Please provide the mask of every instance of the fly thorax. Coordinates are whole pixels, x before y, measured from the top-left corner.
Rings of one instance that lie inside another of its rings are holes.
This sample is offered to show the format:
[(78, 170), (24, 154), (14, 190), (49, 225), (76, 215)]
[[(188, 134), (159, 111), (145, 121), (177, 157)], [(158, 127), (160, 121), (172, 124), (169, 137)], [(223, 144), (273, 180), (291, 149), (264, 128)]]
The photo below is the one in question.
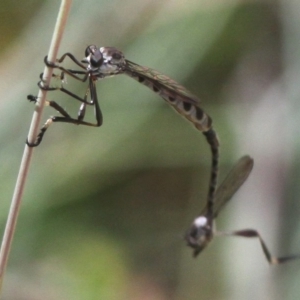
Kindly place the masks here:
[(122, 52), (117, 49), (113, 47), (102, 47), (99, 49), (102, 54), (103, 59), (102, 64), (99, 66), (98, 71), (99, 77), (105, 77), (115, 75), (120, 73), (123, 72), (126, 63), (125, 62), (125, 58)]

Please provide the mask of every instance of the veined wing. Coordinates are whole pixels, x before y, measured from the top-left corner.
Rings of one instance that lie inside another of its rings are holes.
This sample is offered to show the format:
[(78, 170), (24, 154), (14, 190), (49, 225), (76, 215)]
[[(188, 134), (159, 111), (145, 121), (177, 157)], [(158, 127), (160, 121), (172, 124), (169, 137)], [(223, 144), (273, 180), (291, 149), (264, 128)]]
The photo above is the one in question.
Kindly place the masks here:
[(160, 73), (150, 68), (141, 66), (130, 61), (126, 60), (125, 73), (130, 76), (137, 80), (141, 83), (145, 85), (154, 90), (168, 93), (169, 97), (179, 97), (181, 101), (188, 102), (195, 105), (199, 105), (200, 102), (199, 99), (185, 88), (167, 76)]
[[(250, 156), (242, 156), (238, 161), (231, 171), (229, 172), (227, 176), (218, 188), (216, 192), (215, 199), (215, 204), (214, 208), (213, 217), (216, 218), (221, 210), (224, 206), (232, 197), (243, 184), (246, 181), (252, 170), (254, 162)], [(206, 215), (207, 210), (206, 206), (200, 215)]]

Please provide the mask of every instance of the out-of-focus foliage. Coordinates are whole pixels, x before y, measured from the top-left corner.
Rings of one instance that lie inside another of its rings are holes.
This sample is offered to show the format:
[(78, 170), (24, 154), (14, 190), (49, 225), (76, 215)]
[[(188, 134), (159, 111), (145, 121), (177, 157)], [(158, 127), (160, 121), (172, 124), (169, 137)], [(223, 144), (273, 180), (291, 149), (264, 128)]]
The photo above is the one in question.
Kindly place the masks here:
[[(67, 299), (148, 300), (185, 299), (296, 299), (298, 294), (297, 275), (300, 270), (300, 261), (285, 266), (268, 268), (257, 240), (217, 238), (195, 261), (183, 240), (184, 232), (205, 204), (210, 168), (211, 155), (204, 137), (150, 90), (126, 76), (119, 76), (98, 82), (97, 88), (104, 119), (103, 127), (97, 128), (59, 124), (51, 125), (42, 144), (35, 150), (4, 284), (4, 300)], [(221, 141), (221, 179), (240, 156), (247, 153), (254, 157), (255, 167), (249, 180), (220, 217), (218, 229), (256, 228), (261, 232), (274, 254), (300, 250), (298, 183), (298, 127), (299, 72), (297, 56), (299, 28), (292, 1), (280, 3), (272, 1), (169, 1), (74, 0), (60, 52), (70, 52), (82, 59), (86, 45), (114, 46), (123, 51), (129, 60), (156, 69), (183, 84), (201, 99), (202, 107), (212, 118)], [(0, 78), (0, 142), (1, 222), (4, 226), (34, 106), (26, 101), (26, 95), (38, 93), (36, 84), (43, 69), (43, 59), (47, 52), (60, 1), (32, 1), (3, 1), (0, 10)], [(58, 92), (50, 92), (47, 97), (58, 102), (71, 114), (76, 115), (80, 103)], [(86, 86), (67, 77), (66, 88), (83, 95)], [(46, 107), (44, 118), (57, 113)], [(64, 67), (75, 68), (71, 61), (65, 61)], [(86, 118), (93, 121), (93, 111), (89, 111)]]

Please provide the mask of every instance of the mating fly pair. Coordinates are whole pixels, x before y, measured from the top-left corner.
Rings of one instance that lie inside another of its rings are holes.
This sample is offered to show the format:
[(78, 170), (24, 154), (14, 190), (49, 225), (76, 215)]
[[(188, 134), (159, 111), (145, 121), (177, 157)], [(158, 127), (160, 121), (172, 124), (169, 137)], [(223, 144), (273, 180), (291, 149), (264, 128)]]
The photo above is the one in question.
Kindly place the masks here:
[[(212, 120), (199, 106), (199, 99), (178, 83), (166, 76), (152, 69), (138, 65), (126, 59), (122, 52), (112, 47), (102, 47), (98, 48), (94, 45), (89, 45), (85, 51), (85, 58), (79, 62), (71, 53), (66, 53), (54, 63), (48, 61), (46, 56), (44, 62), (49, 67), (61, 70), (61, 79), (66, 74), (82, 82), (88, 81), (88, 86), (84, 97), (82, 98), (61, 86), (57, 88), (45, 86), (42, 79), (38, 84), (41, 89), (50, 91), (59, 90), (77, 100), (81, 103), (77, 118), (73, 118), (58, 104), (54, 101), (48, 101), (47, 104), (57, 110), (62, 115), (52, 117), (47, 120), (34, 142), (26, 140), (29, 147), (34, 147), (39, 145), (48, 127), (54, 122), (59, 122), (98, 127), (102, 125), (102, 115), (98, 100), (95, 81), (120, 74), (125, 74), (146, 86), (159, 95), (179, 113), (193, 123), (197, 129), (203, 133), (210, 146), (212, 154), (212, 161), (208, 197), (208, 206), (211, 211), (217, 182), (218, 170), (219, 144), (217, 135), (212, 126)], [(96, 123), (86, 122), (84, 118), (87, 105), (93, 106), (95, 111)], [(65, 69), (57, 63), (63, 62), (67, 56), (82, 70)], [(37, 101), (36, 97), (29, 95), (27, 99), (34, 102)]]
[[(81, 103), (77, 118), (73, 118), (58, 104), (54, 101), (48, 101), (48, 105), (57, 110), (62, 115), (49, 118), (43, 126), (34, 143), (27, 140), (28, 147), (34, 147), (40, 144), (47, 129), (53, 122), (59, 122), (98, 127), (102, 125), (102, 115), (98, 100), (95, 81), (120, 74), (125, 74), (148, 87), (160, 96), (178, 112), (194, 124), (196, 128), (204, 134), (210, 146), (212, 154), (212, 162), (207, 203), (205, 208), (192, 224), (185, 237), (187, 244), (194, 249), (194, 256), (198, 255), (212, 239), (214, 235), (223, 235), (238, 236), (250, 238), (255, 237), (259, 239), (264, 253), (270, 264), (279, 264), (293, 259), (300, 258), (300, 255), (277, 258), (271, 255), (260, 235), (256, 230), (250, 229), (228, 232), (222, 232), (214, 231), (214, 220), (218, 215), (220, 211), (249, 176), (253, 166), (253, 160), (248, 156), (242, 157), (216, 192), (218, 169), (219, 144), (216, 132), (212, 127), (212, 120), (199, 106), (199, 99), (172, 79), (152, 69), (138, 65), (126, 59), (122, 52), (112, 47), (105, 47), (97, 48), (94, 44), (86, 47), (85, 58), (81, 61), (77, 60), (71, 53), (66, 53), (55, 63), (49, 62), (46, 56), (44, 61), (47, 66), (61, 70), (61, 79), (66, 74), (82, 82), (89, 81), (84, 97), (80, 97), (62, 86), (57, 88), (45, 86), (42, 79), (38, 84), (41, 89), (50, 91), (59, 90), (77, 100)], [(94, 123), (84, 121), (85, 113), (87, 105), (94, 107), (96, 122)], [(66, 69), (58, 64), (63, 62), (66, 57), (70, 58), (81, 70)], [(34, 102), (38, 101), (36, 97), (29, 95), (28, 99)]]

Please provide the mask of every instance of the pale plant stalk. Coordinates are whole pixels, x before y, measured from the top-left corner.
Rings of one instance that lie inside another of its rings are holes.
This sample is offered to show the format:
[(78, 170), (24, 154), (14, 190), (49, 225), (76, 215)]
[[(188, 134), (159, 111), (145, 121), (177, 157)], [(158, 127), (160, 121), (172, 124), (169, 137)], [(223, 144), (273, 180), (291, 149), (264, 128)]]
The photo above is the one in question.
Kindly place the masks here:
[[(17, 179), (5, 228), (0, 251), (0, 292), (1, 294), (4, 276), (7, 264), (11, 246), (16, 226), (18, 216), (20, 209), (22, 197), (32, 155), (34, 148), (31, 148), (26, 145), (24, 151)], [(71, 5), (72, 0), (62, 0), (52, 38), (48, 54), (48, 61), (55, 62), (62, 37)], [(34, 142), (38, 132), (44, 105), (45, 104), (47, 91), (39, 89), (38, 98), (28, 135), (28, 142)], [(46, 66), (44, 70), (43, 77), (45, 86), (49, 85), (53, 70)]]

